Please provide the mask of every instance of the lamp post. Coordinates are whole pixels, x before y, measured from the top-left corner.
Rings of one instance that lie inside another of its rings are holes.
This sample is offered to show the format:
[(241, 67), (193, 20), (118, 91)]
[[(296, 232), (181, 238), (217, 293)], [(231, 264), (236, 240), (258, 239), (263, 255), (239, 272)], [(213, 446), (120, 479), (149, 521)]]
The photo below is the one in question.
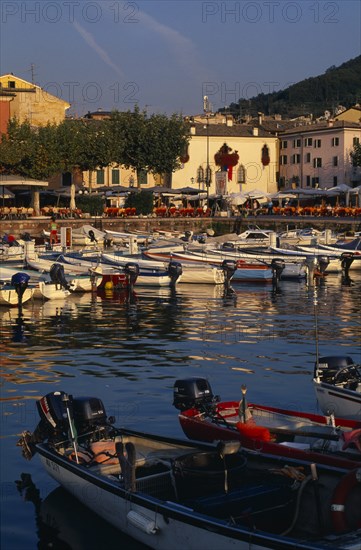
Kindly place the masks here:
[(207, 207), (209, 207), (209, 189), (211, 181), (211, 173), (209, 163), (209, 119), (211, 112), (210, 104), (208, 96), (203, 96), (203, 109), (206, 116), (206, 139), (207, 155), (206, 166), (205, 181), (207, 193)]

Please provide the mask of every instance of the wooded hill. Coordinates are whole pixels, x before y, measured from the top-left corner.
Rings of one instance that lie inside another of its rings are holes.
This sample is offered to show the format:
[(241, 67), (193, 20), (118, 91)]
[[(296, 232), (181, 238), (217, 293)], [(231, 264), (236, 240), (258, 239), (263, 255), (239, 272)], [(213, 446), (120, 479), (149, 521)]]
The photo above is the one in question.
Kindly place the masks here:
[(239, 99), (238, 103), (233, 103), (226, 109), (220, 109), (219, 112), (231, 112), (238, 120), (248, 115), (255, 117), (259, 111), (267, 115), (281, 114), (283, 118), (293, 118), (312, 114), (314, 118), (322, 116), (327, 109), (333, 115), (339, 105), (348, 108), (361, 102), (361, 55), (344, 63), (338, 67), (332, 66), (326, 70), (324, 74), (315, 77), (311, 77), (292, 85), (281, 91), (265, 94), (260, 94), (250, 99)]

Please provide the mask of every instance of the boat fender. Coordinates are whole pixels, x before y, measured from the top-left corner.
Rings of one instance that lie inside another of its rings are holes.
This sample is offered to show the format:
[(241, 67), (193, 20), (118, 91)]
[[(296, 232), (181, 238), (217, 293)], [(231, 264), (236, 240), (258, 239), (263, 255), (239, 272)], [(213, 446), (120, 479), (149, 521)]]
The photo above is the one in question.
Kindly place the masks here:
[(127, 517), (129, 523), (147, 534), (156, 534), (158, 531), (158, 529), (155, 522), (149, 518), (132, 510), (128, 512)]
[(241, 436), (259, 441), (269, 441), (272, 439), (270, 431), (266, 427), (256, 425), (254, 422), (242, 423), (244, 422), (239, 422), (235, 425)]
[[(349, 528), (346, 520), (345, 507), (346, 502), (349, 495), (352, 490), (361, 483), (361, 468), (357, 468), (347, 473), (337, 485), (332, 497), (331, 506), (331, 519), (334, 530), (338, 533), (349, 530)], [(358, 527), (361, 527), (361, 521), (359, 518)]]

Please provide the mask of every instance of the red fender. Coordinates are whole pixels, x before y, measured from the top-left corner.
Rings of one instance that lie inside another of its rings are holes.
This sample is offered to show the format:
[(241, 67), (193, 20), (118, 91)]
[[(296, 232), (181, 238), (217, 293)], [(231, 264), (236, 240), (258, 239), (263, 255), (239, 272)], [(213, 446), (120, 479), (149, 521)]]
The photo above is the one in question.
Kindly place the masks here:
[[(331, 506), (331, 517), (334, 530), (338, 533), (349, 530), (349, 527), (346, 521), (345, 512), (345, 505), (349, 494), (354, 487), (361, 483), (361, 468), (358, 468), (351, 471), (345, 475), (337, 485), (332, 497)], [(361, 518), (358, 526), (361, 527)]]

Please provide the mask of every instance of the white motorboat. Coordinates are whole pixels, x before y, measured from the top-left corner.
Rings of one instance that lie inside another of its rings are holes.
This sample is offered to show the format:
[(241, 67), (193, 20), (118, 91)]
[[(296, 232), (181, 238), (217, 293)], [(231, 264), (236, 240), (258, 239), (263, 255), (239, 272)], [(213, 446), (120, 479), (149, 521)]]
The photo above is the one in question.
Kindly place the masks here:
[[(35, 287), (28, 286), (28, 280), (27, 275), (18, 271), (14, 275), (11, 281), (4, 281), (0, 282), (0, 306), (20, 306), (30, 300), (33, 296), (35, 291)], [(16, 283), (16, 277), (17, 275), (21, 277), (25, 275), (26, 284), (23, 289), (22, 286)]]
[(276, 457), (257, 452), (239, 451), (239, 441), (220, 442), (217, 446), (191, 442), (113, 427), (114, 419), (107, 418), (102, 401), (95, 397), (72, 398), (63, 392), (58, 391), (47, 395), (37, 402), (40, 421), (34, 433), (24, 432), (18, 443), (28, 460), (37, 452), (45, 471), (86, 506), (118, 529), (150, 548), (158, 550), (198, 550), (202, 548), (210, 550), (240, 550), (293, 549), (308, 550), (360, 550), (360, 510), (361, 486), (359, 468), (349, 471), (294, 460), (290, 457)]
[[(232, 279), (233, 282), (270, 282), (274, 280), (275, 274), (275, 263), (273, 265), (258, 261), (256, 258), (252, 260), (244, 260), (240, 259), (236, 260), (236, 268), (233, 274)], [(221, 266), (225, 260), (227, 259), (218, 254), (213, 254), (207, 250), (202, 252), (197, 252), (188, 250), (182, 253), (178, 252), (173, 254), (173, 258), (181, 262), (196, 262), (202, 265), (208, 265)], [(282, 272), (284, 265), (280, 265), (280, 271)]]
[[(228, 274), (226, 270), (221, 266), (209, 265), (205, 264), (201, 265), (197, 262), (187, 261), (181, 261), (182, 269), (182, 275), (179, 282), (181, 284), (222, 284), (226, 283)], [(147, 265), (157, 267), (161, 265), (167, 266), (169, 262), (173, 260), (173, 253), (171, 252), (166, 253), (165, 251), (159, 255), (148, 250), (144, 250), (143, 255), (147, 260)]]
[(172, 261), (165, 265), (159, 263), (149, 262), (140, 258), (139, 256), (129, 256), (129, 257), (122, 255), (103, 253), (100, 258), (105, 262), (111, 265), (119, 268), (123, 268), (130, 263), (136, 263), (139, 267), (139, 271), (136, 283), (137, 286), (173, 286), (179, 283), (182, 276), (182, 265), (178, 262)]
[[(82, 292), (88, 292), (92, 291), (101, 284), (103, 276), (102, 269), (98, 266), (86, 268), (84, 266), (65, 264), (66, 263), (40, 258), (34, 259), (26, 258), (26, 263), (30, 268), (43, 274), (51, 274), (51, 271), (54, 266), (61, 266), (65, 274), (65, 278), (72, 281), (72, 287), (73, 291)], [(47, 284), (50, 282), (48, 277), (44, 282)]]
[(318, 359), (315, 364), (313, 382), (314, 387), (320, 408), (324, 414), (333, 414), (337, 417), (354, 420), (361, 420), (361, 365), (355, 364), (351, 357), (347, 356), (325, 356)]

